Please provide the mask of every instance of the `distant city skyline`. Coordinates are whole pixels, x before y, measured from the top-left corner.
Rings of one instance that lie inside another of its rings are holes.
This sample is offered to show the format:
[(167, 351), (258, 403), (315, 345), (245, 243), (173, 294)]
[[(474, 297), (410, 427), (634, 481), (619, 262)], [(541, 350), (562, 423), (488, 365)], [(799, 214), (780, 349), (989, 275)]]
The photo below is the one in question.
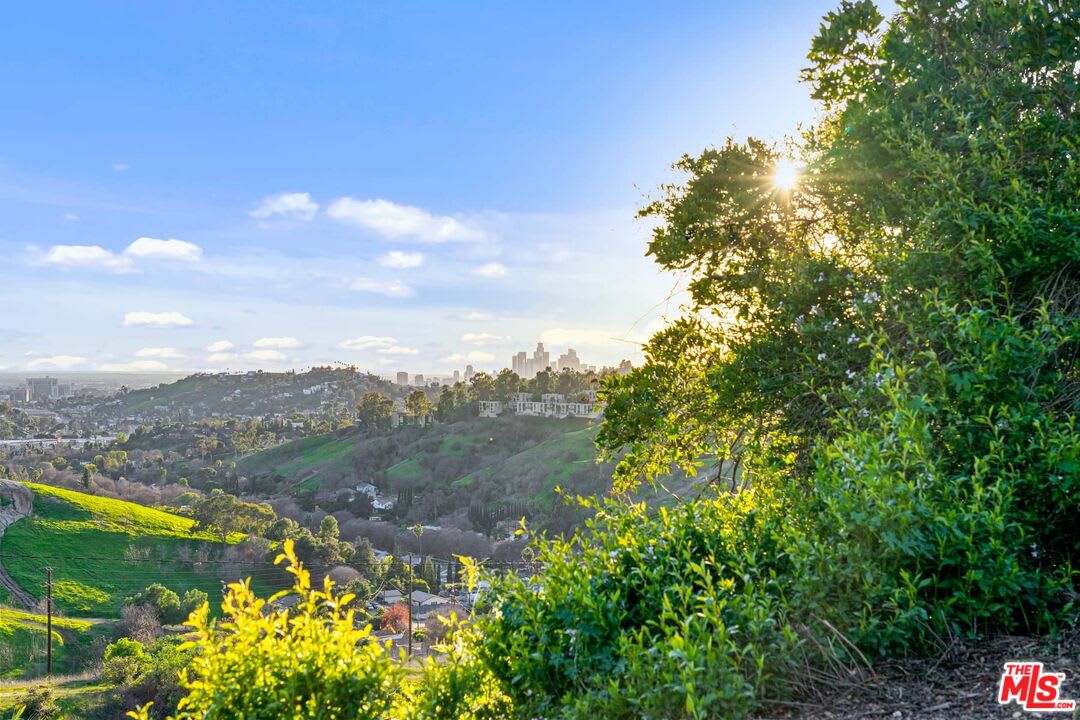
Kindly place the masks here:
[(0, 320), (0, 372), (143, 372), (277, 370), (344, 363), (377, 373), (444, 374), (469, 364), (490, 369), (538, 339), (548, 347), (572, 347), (597, 367), (640, 358), (640, 344), (680, 309), (680, 277), (662, 273), (645, 254), (651, 227), (634, 215), (660, 184), (677, 179), (669, 164), (731, 135), (780, 140), (816, 111), (798, 79), (810, 38), (834, 0), (783, 0), (773, 4), (689, 2), (675, 12), (653, 3), (521, 5), (398, 5), (377, 9), (360, 3), (277, 7), (241, 0), (167, 5), (13, 4), (0, 28), (0, 58), (8, 101), (0, 122), (0, 279), (5, 305)]
[(511, 356), (508, 363), (502, 365), (496, 360), (493, 365), (477, 367), (471, 364), (439, 373), (420, 374), (401, 369), (393, 373), (382, 376), (399, 385), (419, 386), (436, 380), (452, 383), (461, 380), (468, 381), (474, 373), (483, 372), (493, 374), (509, 369), (525, 379), (531, 379), (543, 369), (547, 369), (557, 372), (568, 369), (580, 372), (598, 371), (606, 367), (616, 369), (625, 368), (629, 360), (623, 359), (618, 362), (606, 365), (587, 364), (582, 361), (574, 348), (567, 348), (552, 361), (552, 352), (546, 349), (543, 342), (538, 342), (531, 357), (524, 351), (519, 351)]

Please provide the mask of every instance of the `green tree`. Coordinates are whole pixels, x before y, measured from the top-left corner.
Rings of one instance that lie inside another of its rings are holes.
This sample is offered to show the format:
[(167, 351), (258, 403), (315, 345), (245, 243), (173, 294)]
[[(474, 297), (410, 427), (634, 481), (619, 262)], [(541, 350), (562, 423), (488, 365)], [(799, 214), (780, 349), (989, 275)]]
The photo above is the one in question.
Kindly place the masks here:
[(97, 467), (92, 463), (88, 463), (83, 466), (81, 476), (81, 483), (84, 489), (90, 490), (92, 486), (92, 481), (94, 476), (97, 472)]
[(405, 397), (405, 403), (406, 409), (411, 416), (423, 422), (432, 412), (432, 405), (425, 391), (421, 390), (415, 390)]
[(194, 505), (192, 514), (196, 521), (195, 530), (206, 530), (217, 534), (223, 544), (227, 542), (228, 535), (235, 532), (259, 534), (268, 528), (275, 519), (275, 512), (266, 504), (244, 502), (235, 496), (225, 493), (219, 493), (198, 499)]
[(494, 379), (488, 374), (484, 372), (478, 372), (469, 380), (472, 392), (476, 400), (483, 401), (493, 400), (497, 399)]
[(358, 418), (363, 426), (377, 429), (386, 429), (390, 427), (393, 415), (393, 400), (378, 392), (369, 392), (364, 394), (357, 406)]
[(521, 391), (522, 387), (522, 382), (520, 377), (515, 373), (508, 369), (502, 369), (494, 379), (493, 398), (503, 402), (508, 402), (513, 395)]

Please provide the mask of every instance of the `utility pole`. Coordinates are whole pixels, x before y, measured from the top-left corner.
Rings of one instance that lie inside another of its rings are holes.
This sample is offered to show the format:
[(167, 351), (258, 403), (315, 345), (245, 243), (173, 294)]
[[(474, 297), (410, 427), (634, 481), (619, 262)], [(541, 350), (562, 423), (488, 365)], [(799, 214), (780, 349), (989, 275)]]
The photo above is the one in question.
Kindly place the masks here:
[(47, 577), (47, 669), (47, 677), (51, 677), (52, 669), (52, 644), (53, 640), (52, 635), (52, 567), (46, 567)]
[[(413, 633), (412, 620), (412, 608), (415, 576), (413, 562), (413, 553), (410, 551), (409, 573), (410, 577), (410, 583), (408, 603), (408, 617), (409, 621), (408, 636), (408, 654), (410, 661), (412, 658), (412, 637)], [(422, 543), (423, 527), (419, 522), (411, 528), (420, 543), (420, 553), (423, 558), (422, 547)]]
[(412, 607), (414, 587), (413, 554), (410, 550), (409, 557), (409, 572), (410, 576), (409, 593), (407, 605), (408, 613), (408, 628), (407, 632), (408, 638), (408, 657), (411, 662), (413, 652), (412, 647)]

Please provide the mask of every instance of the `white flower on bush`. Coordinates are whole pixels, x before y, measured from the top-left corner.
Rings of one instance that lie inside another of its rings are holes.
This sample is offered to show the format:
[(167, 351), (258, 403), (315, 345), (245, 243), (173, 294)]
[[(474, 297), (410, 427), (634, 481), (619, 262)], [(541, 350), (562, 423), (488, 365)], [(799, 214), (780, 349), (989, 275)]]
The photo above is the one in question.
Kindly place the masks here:
[(847, 339), (847, 344), (853, 344), (857, 343), (860, 339), (856, 334), (852, 333)]
[(827, 354), (823, 352), (817, 355), (817, 359), (819, 362), (824, 361), (827, 359)]

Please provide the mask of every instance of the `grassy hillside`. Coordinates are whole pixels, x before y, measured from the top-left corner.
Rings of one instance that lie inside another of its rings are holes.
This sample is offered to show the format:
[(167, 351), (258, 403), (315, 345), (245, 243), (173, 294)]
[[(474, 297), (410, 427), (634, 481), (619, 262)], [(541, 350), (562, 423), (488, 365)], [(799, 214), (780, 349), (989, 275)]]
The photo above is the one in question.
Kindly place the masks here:
[(122, 598), (158, 581), (181, 594), (189, 588), (200, 588), (213, 598), (220, 595), (222, 564), (213, 560), (223, 549), (210, 534), (192, 533), (193, 520), (129, 502), (98, 497), (45, 485), (30, 484), (35, 493), (34, 517), (20, 520), (8, 528), (0, 541), (4, 564), (13, 579), (34, 596), (44, 597), (45, 565), (53, 566), (53, 601), (59, 612), (76, 617), (118, 617)]
[[(0, 607), (0, 680), (39, 675), (44, 671), (46, 654), (46, 616)], [(62, 674), (78, 668), (94, 651), (97, 638), (112, 637), (115, 624), (98, 620), (90, 621), (59, 617), (53, 617), (53, 669), (56, 674)]]

